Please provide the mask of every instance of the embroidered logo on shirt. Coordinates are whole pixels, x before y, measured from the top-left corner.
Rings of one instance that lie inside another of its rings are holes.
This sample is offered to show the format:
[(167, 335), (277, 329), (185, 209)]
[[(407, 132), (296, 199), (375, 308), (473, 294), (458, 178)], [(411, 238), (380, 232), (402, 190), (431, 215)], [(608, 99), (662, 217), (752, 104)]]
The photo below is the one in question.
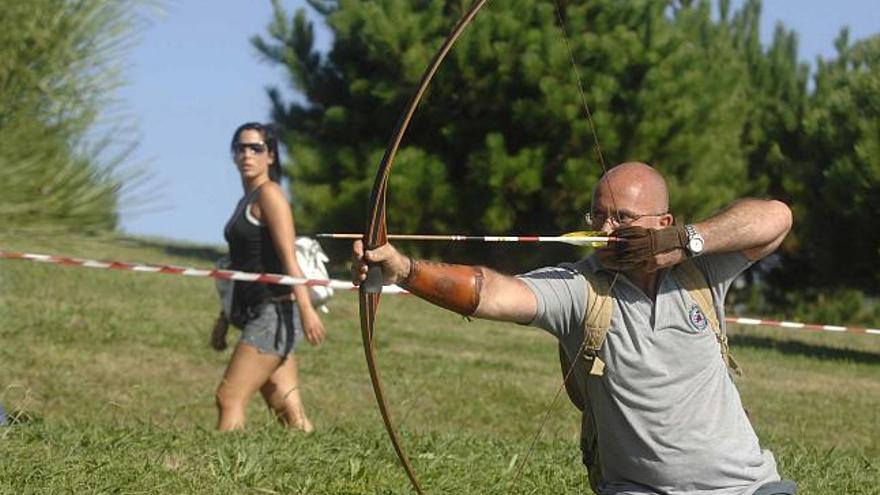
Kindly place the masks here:
[(702, 331), (706, 329), (708, 325), (708, 321), (706, 317), (699, 307), (695, 304), (690, 307), (689, 312), (689, 320), (692, 326), (698, 331)]

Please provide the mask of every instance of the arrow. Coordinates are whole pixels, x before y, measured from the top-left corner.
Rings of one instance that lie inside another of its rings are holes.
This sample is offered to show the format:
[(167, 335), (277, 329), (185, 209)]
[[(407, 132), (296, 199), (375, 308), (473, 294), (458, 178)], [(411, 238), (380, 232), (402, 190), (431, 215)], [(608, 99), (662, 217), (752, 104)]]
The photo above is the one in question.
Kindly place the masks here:
[[(597, 231), (577, 231), (563, 234), (559, 236), (489, 236), (455, 235), (409, 234), (390, 234), (386, 237), (390, 240), (434, 241), (469, 242), (506, 242), (523, 243), (552, 242), (583, 246), (600, 247), (617, 240), (617, 238), (608, 236), (606, 233)], [(342, 239), (361, 239), (364, 235), (356, 233), (318, 233), (313, 236), (317, 238)]]

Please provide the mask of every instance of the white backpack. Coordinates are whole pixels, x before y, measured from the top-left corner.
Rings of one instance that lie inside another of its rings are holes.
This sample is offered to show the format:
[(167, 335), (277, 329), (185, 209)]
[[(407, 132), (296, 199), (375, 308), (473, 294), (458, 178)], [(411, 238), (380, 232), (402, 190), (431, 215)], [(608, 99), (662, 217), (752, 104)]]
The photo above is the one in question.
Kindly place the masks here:
[[(311, 237), (297, 237), (296, 244), (296, 256), (299, 264), (306, 278), (313, 279), (320, 279), (325, 280), (330, 278), (325, 264), (329, 262), (329, 258), (323, 250), (318, 242)], [(326, 286), (309, 286), (309, 292), (311, 301), (314, 306), (326, 314), (330, 311), (325, 304), (334, 296), (334, 289)]]
[[(317, 241), (308, 237), (297, 237), (295, 248), (296, 257), (305, 277), (311, 279), (329, 279), (329, 275), (325, 265), (330, 260)], [(227, 280), (215, 279), (215, 284), (224, 314), (229, 318), (231, 313), (233, 292), (233, 281)], [(334, 294), (334, 290), (330, 287), (320, 286), (309, 286), (309, 294), (313, 306), (325, 313), (329, 312), (326, 304)], [(227, 255), (217, 261), (216, 265), (217, 269), (228, 269), (231, 261)]]

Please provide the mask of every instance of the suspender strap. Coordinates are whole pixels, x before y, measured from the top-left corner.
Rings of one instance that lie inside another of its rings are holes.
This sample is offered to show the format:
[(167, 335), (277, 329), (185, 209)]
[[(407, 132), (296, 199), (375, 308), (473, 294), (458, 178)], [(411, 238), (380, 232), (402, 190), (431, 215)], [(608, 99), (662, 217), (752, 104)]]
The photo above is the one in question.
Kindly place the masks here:
[(706, 317), (721, 348), (722, 358), (727, 366), (738, 375), (742, 375), (742, 369), (730, 353), (727, 336), (720, 323), (713, 301), (711, 290), (703, 274), (691, 260), (687, 260), (676, 267), (673, 272), (678, 282), (689, 294)]
[(598, 355), (610, 328), (613, 309), (613, 303), (610, 291), (611, 287), (607, 276), (602, 273), (586, 272), (582, 275), (587, 279), (589, 287), (587, 302), (587, 311), (585, 316), (584, 329), (585, 334), (583, 351), (584, 357), (587, 361), (591, 361), (590, 374), (597, 376), (603, 375), (605, 365)]
[(598, 355), (610, 328), (613, 308), (613, 303), (610, 293), (610, 283), (606, 274), (581, 272), (588, 284), (587, 309), (584, 321), (584, 341), (579, 362), (573, 364), (568, 357), (562, 344), (558, 346), (560, 364), (566, 391), (572, 403), (583, 412), (588, 405), (586, 398), (577, 383), (586, 376), (586, 370), (589, 369), (589, 374), (596, 376), (603, 376), (605, 364)]
[(578, 373), (584, 373), (581, 366), (573, 366), (573, 363), (569, 360), (564, 348), (561, 343), (558, 346), (559, 360), (565, 388), (570, 401), (582, 412), (587, 406), (586, 399), (578, 384), (579, 380)]

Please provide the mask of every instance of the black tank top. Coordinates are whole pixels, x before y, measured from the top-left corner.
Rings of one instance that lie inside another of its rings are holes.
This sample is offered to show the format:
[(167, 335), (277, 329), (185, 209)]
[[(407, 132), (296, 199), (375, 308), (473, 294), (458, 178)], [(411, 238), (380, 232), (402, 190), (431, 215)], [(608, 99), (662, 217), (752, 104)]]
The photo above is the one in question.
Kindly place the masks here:
[[(244, 196), (239, 202), (224, 229), (224, 236), (228, 244), (231, 263), (230, 269), (256, 273), (283, 273), (283, 267), (276, 251), (268, 228), (264, 225), (256, 225), (247, 219), (248, 209), (257, 199), (261, 188), (259, 187)], [(241, 326), (253, 315), (260, 304), (271, 298), (291, 293), (290, 288), (286, 286), (254, 282), (234, 281), (231, 318), (236, 325)]]

